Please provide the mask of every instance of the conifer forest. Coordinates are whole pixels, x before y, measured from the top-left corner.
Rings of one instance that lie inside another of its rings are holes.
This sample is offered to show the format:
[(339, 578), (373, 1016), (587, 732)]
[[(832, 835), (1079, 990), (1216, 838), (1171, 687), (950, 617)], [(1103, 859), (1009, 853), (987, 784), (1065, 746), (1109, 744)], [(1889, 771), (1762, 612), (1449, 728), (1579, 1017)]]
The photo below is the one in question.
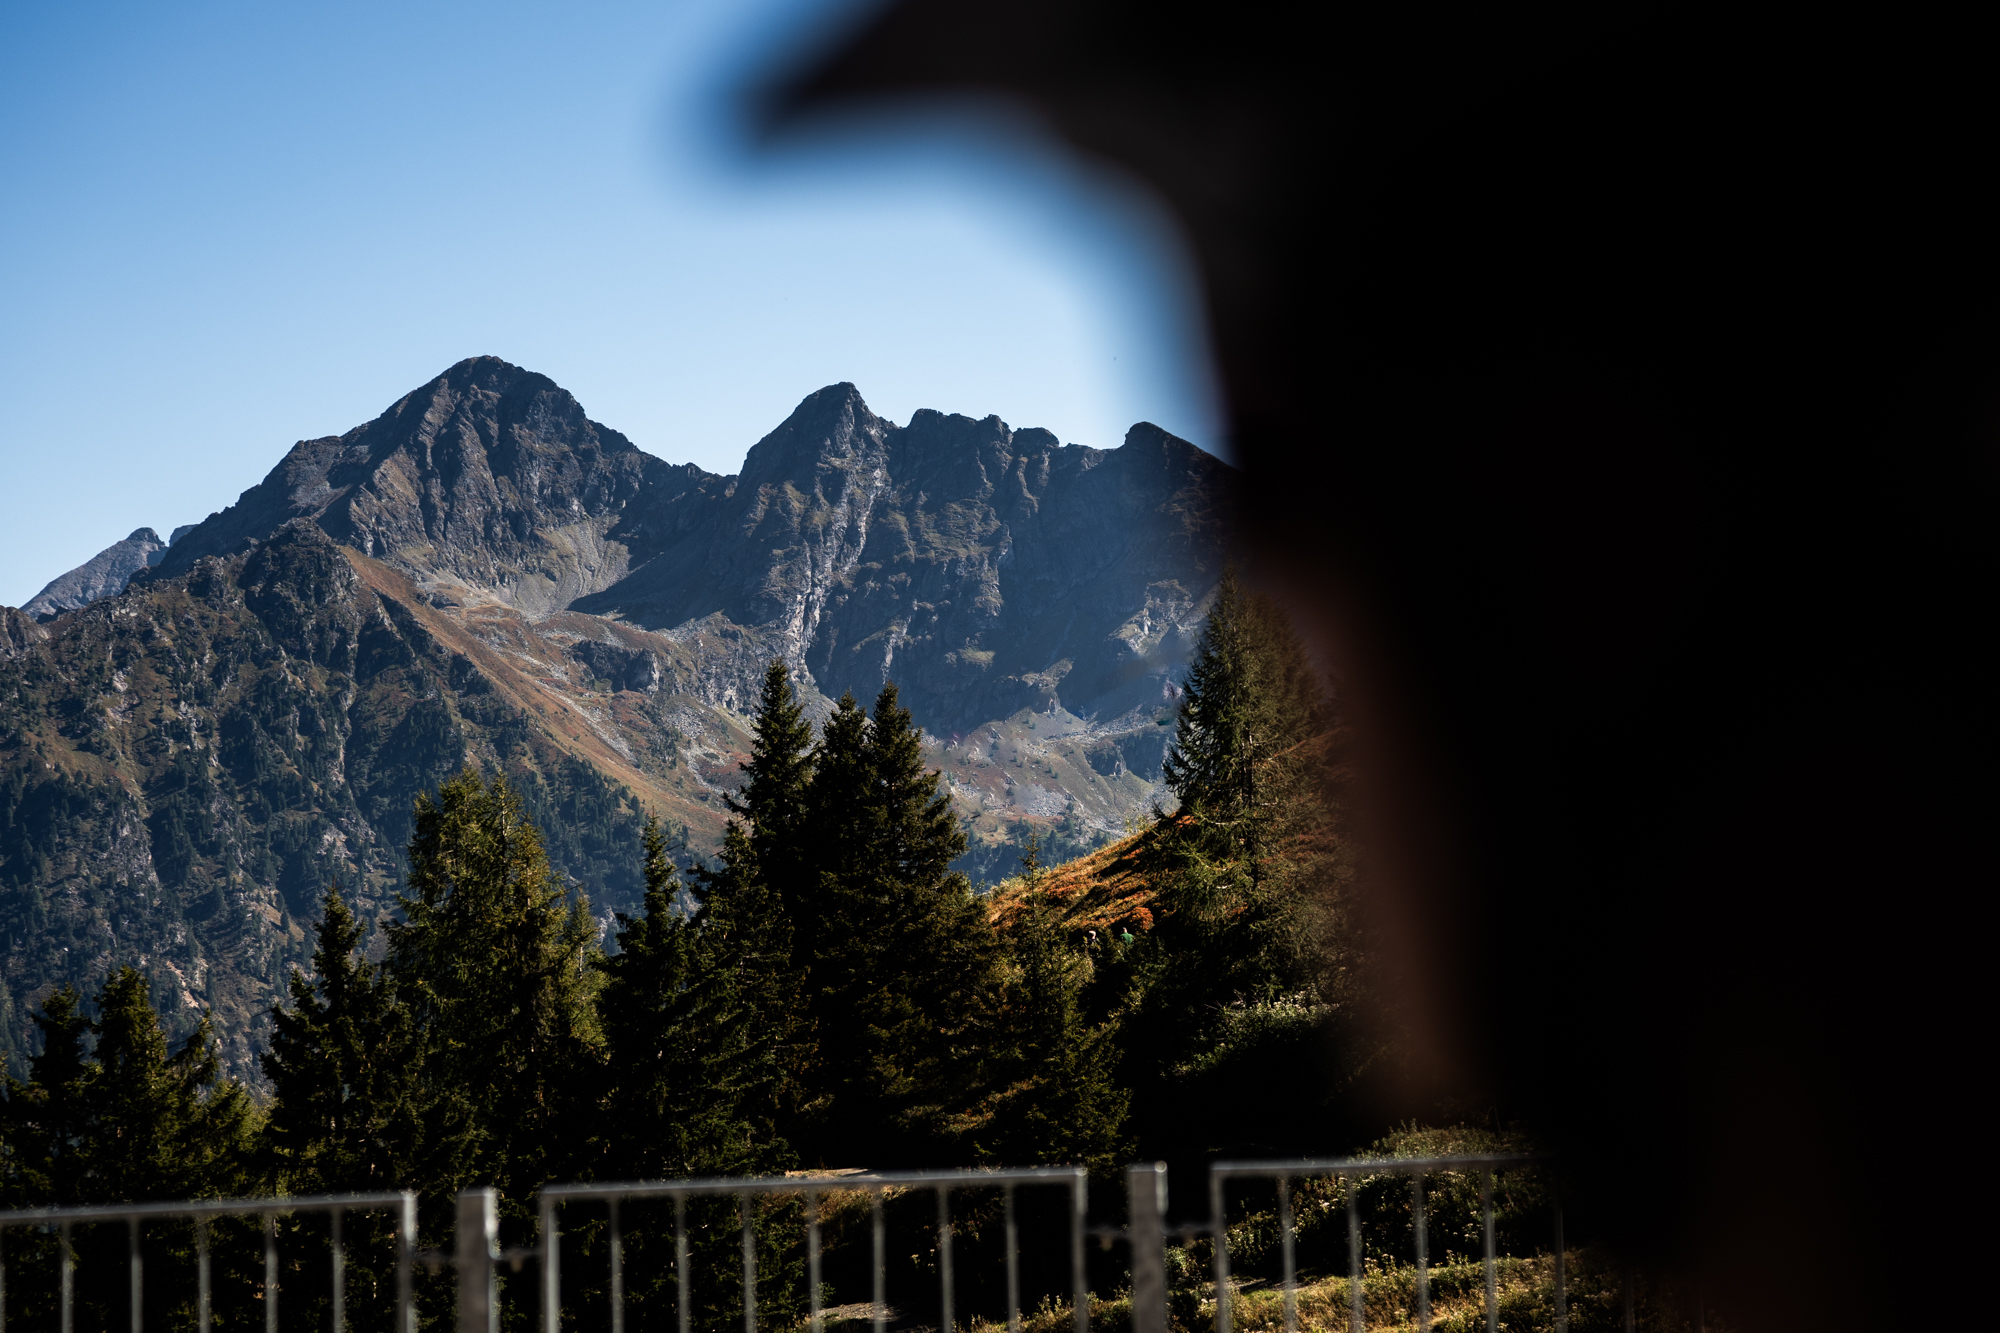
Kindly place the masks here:
[[(455, 1190), (494, 1185), (513, 1244), (533, 1231), (532, 1194), (544, 1182), (719, 1176), (806, 1170), (1079, 1163), (1105, 1181), (1138, 1157), (1194, 1162), (1222, 1151), (1345, 1151), (1342, 1091), (1370, 1058), (1360, 997), (1349, 992), (1356, 938), (1341, 916), (1347, 865), (1339, 802), (1327, 779), (1341, 736), (1330, 694), (1280, 609), (1227, 575), (1216, 595), (1186, 681), (1163, 773), (1175, 800), (1111, 846), (1058, 866), (1031, 840), (1017, 875), (984, 892), (953, 868), (967, 841), (893, 682), (867, 708), (849, 694), (815, 727), (782, 660), (770, 662), (755, 710), (752, 749), (718, 856), (688, 857), (656, 818), (643, 835), (643, 909), (602, 932), (578, 888), (552, 867), (541, 829), (504, 773), (467, 768), (416, 800), (396, 909), (365, 921), (335, 885), (323, 890), (309, 969), (293, 970), (254, 1087), (224, 1077), (208, 1022), (170, 1044), (138, 970), (117, 970), (96, 995), (58, 988), (33, 1016), (42, 1038), (26, 1079), (10, 1078), (1, 1123), (6, 1206), (415, 1189), (425, 1201), (425, 1228), (442, 1227)], [(623, 1239), (633, 1308), (668, 1300), (661, 1235), (636, 1218)], [(722, 1261), (700, 1308), (719, 1325), (735, 1320), (733, 1208), (697, 1235)], [(759, 1284), (767, 1315), (797, 1303), (798, 1278), (775, 1247)], [(84, 1292), (108, 1321), (122, 1314), (122, 1295)]]

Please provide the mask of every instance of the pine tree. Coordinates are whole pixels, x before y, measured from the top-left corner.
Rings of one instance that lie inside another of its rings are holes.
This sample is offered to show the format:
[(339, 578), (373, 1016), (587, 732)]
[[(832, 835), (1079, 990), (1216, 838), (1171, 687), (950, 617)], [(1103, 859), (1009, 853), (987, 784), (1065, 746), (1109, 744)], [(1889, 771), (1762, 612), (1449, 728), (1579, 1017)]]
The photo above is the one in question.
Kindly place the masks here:
[(990, 1010), (996, 949), (990, 926), (965, 877), (948, 868), (966, 845), (936, 773), (923, 770), (920, 734), (889, 683), (869, 720), (851, 696), (844, 696), (822, 732), (811, 788), (811, 839), (819, 886), (803, 909), (815, 941), (805, 976), (807, 1012), (818, 1043), (816, 1064), (806, 1081), (822, 1117), (804, 1133), (807, 1158), (830, 1162), (832, 1155), (882, 1164), (955, 1151), (948, 1127), (978, 1081), (972, 1072), (981, 1060), (979, 1023)]
[[(26, 1085), (10, 1079), (8, 1099), (0, 1115), (9, 1202), (28, 1205), (109, 1203), (241, 1195), (259, 1184), (250, 1175), (257, 1124), (256, 1111), (242, 1087), (221, 1077), (216, 1045), (206, 1013), (178, 1049), (170, 1049), (143, 975), (128, 966), (114, 971), (95, 998), (96, 1017), (87, 1019), (74, 988), (58, 990), (35, 1018), (45, 1038)], [(163, 1275), (146, 1283), (144, 1316), (158, 1323), (191, 1301), (191, 1282), (180, 1280), (193, 1258), (185, 1239), (154, 1231), (147, 1244), (164, 1250)], [(121, 1284), (78, 1282), (72, 1320), (78, 1327), (108, 1327), (129, 1317)], [(123, 1229), (82, 1227), (70, 1237), (81, 1273), (116, 1271), (125, 1261)], [(7, 1309), (11, 1322), (53, 1327), (56, 1313), (41, 1282), (9, 1283)], [(57, 1258), (55, 1236), (10, 1233), (9, 1266), (27, 1261), (49, 1272)]]
[(1187, 675), (1174, 738), (1163, 763), (1163, 780), (1185, 806), (1203, 802), (1216, 812), (1230, 814), (1254, 801), (1254, 750), (1257, 743), (1249, 608), (1232, 567), (1224, 571)]
[(436, 798), (418, 797), (409, 852), (408, 892), (398, 898), (405, 919), (389, 925), (388, 969), (400, 1001), (412, 1009), (426, 1098), (465, 1095), (477, 1137), (472, 1171), (501, 1186), (509, 1213), (523, 1216), (535, 1185), (563, 1176), (577, 1142), (568, 1126), (587, 1116), (599, 1040), (593, 1002), (597, 974), (590, 964), (595, 933), (583, 898), (571, 900), (548, 864), (539, 832), (502, 774), (488, 783), (470, 768), (441, 786)]
[(702, 908), (701, 929), (712, 953), (727, 970), (763, 1037), (769, 1076), (757, 1115), (767, 1131), (781, 1113), (788, 1121), (798, 1116), (799, 1068), (810, 1061), (810, 1040), (799, 1004), (802, 977), (809, 965), (818, 875), (809, 843), (813, 737), (782, 658), (769, 663), (754, 727), (753, 750), (742, 795), (725, 797), (728, 807), (748, 824), (729, 823), (716, 869), (694, 868)]
[(1102, 1176), (1122, 1161), (1130, 1146), (1123, 1132), (1131, 1095), (1116, 1082), (1116, 1023), (1089, 1024), (1081, 997), (1093, 969), (1090, 960), (1072, 944), (1063, 906), (1046, 891), (1038, 837), (1030, 836), (1023, 857), (1024, 902), (1003, 937), (1009, 974), (996, 1041), (994, 1077), (1001, 1089), (981, 1108), (976, 1139), (982, 1157), (993, 1163), (1010, 1165), (1080, 1163)]
[(1299, 777), (1319, 759), (1308, 744), (1331, 726), (1330, 710), (1317, 674), (1288, 618), (1269, 597), (1246, 597), (1232, 568), (1225, 570), (1190, 668), (1172, 742), (1163, 765), (1163, 779), (1180, 800), (1178, 818), (1162, 821), (1180, 852), (1234, 867), (1219, 879), (1240, 878), (1254, 894), (1266, 876), (1273, 825), (1301, 798)]
[[(786, 1040), (782, 1019), (790, 1003), (785, 941), (770, 928), (777, 914), (754, 874), (755, 858), (741, 825), (729, 825), (723, 871), (709, 876), (705, 906), (692, 918), (675, 909), (680, 893), (661, 827), (650, 818), (645, 829), (645, 911), (639, 919), (619, 914), (619, 951), (597, 963), (606, 978), (598, 1000), (607, 1051), (599, 1144), (599, 1173), (625, 1179), (773, 1173), (792, 1165), (789, 1150), (772, 1132)], [(704, 1329), (734, 1324), (739, 1291), (727, 1277), (738, 1246), (733, 1207), (697, 1202), (691, 1212), (696, 1309)], [(674, 1307), (672, 1233), (642, 1220), (628, 1223), (625, 1235), (627, 1300), (637, 1314)], [(759, 1221), (767, 1243), (759, 1262), (759, 1306), (782, 1318), (792, 1308), (797, 1265), (784, 1254), (785, 1220), (768, 1214)]]
[(790, 681), (789, 669), (782, 659), (774, 659), (768, 666), (753, 730), (752, 758), (743, 768), (749, 777), (741, 793), (724, 797), (729, 810), (745, 819), (761, 877), (777, 891), (788, 909), (804, 889), (799, 883), (813, 762), (813, 732)]
[(363, 932), (336, 888), (329, 886), (323, 895), (311, 979), (295, 970), (289, 980), (290, 1007), (274, 1006), (271, 1046), (260, 1060), (275, 1096), (265, 1133), (274, 1178), (294, 1192), (364, 1192), (401, 1187), (442, 1189), (466, 1176), (473, 1140), (469, 1102), (457, 1089), (444, 1094), (422, 1082), (413, 1011), (398, 1002), (388, 971), (358, 957)]
[(1233, 571), (1226, 570), (1192, 664), (1164, 777), (1181, 801), (1175, 813), (1161, 815), (1143, 845), (1147, 868), (1157, 887), (1156, 925), (1130, 957), (1141, 994), (1123, 1023), (1124, 1079), (1137, 1090), (1144, 1117), (1142, 1136), (1155, 1140), (1170, 1117), (1159, 1109), (1175, 1099), (1174, 1071), (1211, 1052), (1223, 1036), (1227, 1007), (1309, 992), (1320, 984), (1325, 903), (1331, 886), (1335, 813), (1327, 797), (1326, 751), (1334, 720), (1318, 676), (1283, 611), (1270, 598), (1246, 596)]
[(42, 1050), (30, 1060), (30, 1079), (24, 1084), (9, 1077), (4, 1132), (7, 1204), (13, 1207), (84, 1202), (87, 1198), (93, 1086), (98, 1069), (87, 1053), (91, 1024), (81, 1010), (81, 997), (73, 986), (63, 986), (49, 995), (40, 1012), (30, 1014), (42, 1036)]
[(257, 1117), (242, 1086), (221, 1078), (215, 1039), (206, 1013), (179, 1050), (170, 1052), (144, 976), (126, 966), (112, 973), (96, 998), (97, 1018), (85, 1018), (75, 989), (59, 989), (35, 1018), (44, 1035), (44, 1050), (32, 1062), (29, 1084), (10, 1081), (6, 1115), (9, 1191), (24, 1202), (61, 1204), (202, 1197), (241, 1192), (251, 1184), (247, 1169)]
[[(780, 1042), (761, 1019), (756, 991), (775, 969), (759, 956), (746, 965), (743, 915), (755, 916), (755, 881), (745, 889), (727, 881), (712, 887), (704, 919), (689, 919), (674, 909), (679, 888), (659, 824), (650, 818), (646, 826), (645, 911), (637, 920), (619, 913), (619, 952), (597, 962), (606, 979), (599, 1000), (610, 1087), (606, 1102), (607, 1149), (617, 1172), (642, 1179), (766, 1170), (783, 1154), (769, 1132)], [(750, 862), (745, 834), (733, 823), (729, 829), (738, 868)]]

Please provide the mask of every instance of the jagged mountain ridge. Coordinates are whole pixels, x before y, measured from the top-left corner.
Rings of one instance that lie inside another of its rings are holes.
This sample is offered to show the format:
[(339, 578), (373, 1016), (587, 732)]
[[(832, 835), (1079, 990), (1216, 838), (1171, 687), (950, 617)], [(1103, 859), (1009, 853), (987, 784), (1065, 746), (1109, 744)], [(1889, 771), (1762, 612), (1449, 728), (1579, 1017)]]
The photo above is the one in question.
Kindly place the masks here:
[(82, 565), (54, 579), (20, 609), (40, 620), (52, 619), (64, 611), (77, 609), (123, 590), (133, 574), (159, 562), (168, 546), (151, 527), (143, 527), (100, 552)]
[(538, 621), (559, 610), (586, 612), (672, 635), (715, 616), (756, 633), (829, 695), (850, 689), (865, 698), (894, 676), (914, 710), (935, 730), (962, 730), (1024, 707), (1061, 703), (1080, 713), (1123, 712), (1155, 696), (1176, 655), (1165, 639), (1186, 627), (1217, 573), (1229, 469), (1195, 447), (1143, 422), (1117, 451), (1061, 445), (1050, 432), (922, 410), (903, 428), (874, 415), (851, 383), (818, 390), (750, 451), (735, 478), (664, 463), (587, 417), (575, 399), (546, 378), (489, 357), (464, 361), (347, 436), (303, 442), (257, 487), (174, 543), (152, 576), (173, 577), (203, 556), (232, 554), (291, 518), (308, 517), (337, 541), (404, 570), (436, 594), (466, 603), (499, 601)]
[(1143, 425), (1113, 452), (1062, 446), (1048, 433), (926, 411), (902, 428), (873, 415), (850, 384), (821, 389), (752, 450), (737, 478), (661, 463), (589, 417), (548, 379), (485, 357), (458, 365), (347, 436), (303, 442), (233, 506), (187, 529), (121, 592), (41, 623), (12, 610), (0, 615), (0, 1022), (12, 1058), (27, 1048), (26, 1004), (63, 979), (89, 985), (115, 960), (143, 962), (184, 1020), (206, 1003), (224, 1020), (232, 1069), (249, 1073), (263, 1012), (303, 945), (318, 887), (334, 878), (372, 914), (391, 907), (411, 798), (468, 760), (512, 772), (550, 836), (553, 857), (604, 909), (635, 906), (638, 820), (650, 809), (683, 828), (694, 853), (715, 845), (748, 742), (745, 713), (772, 654), (792, 661), (817, 713), (843, 688), (869, 698), (886, 677), (902, 683), (977, 845), (969, 864), (993, 877), (1029, 824), (1082, 848), (1151, 802), (1177, 670), (1219, 569), (1231, 474), (1192, 446)]

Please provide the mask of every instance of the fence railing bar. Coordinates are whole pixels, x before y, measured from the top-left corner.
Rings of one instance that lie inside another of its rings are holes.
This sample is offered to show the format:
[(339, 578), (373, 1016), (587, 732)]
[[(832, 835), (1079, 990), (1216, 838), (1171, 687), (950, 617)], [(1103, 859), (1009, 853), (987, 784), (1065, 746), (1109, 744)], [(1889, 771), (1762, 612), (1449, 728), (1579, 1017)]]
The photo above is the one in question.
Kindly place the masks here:
[(60, 1269), (60, 1333), (73, 1333), (74, 1258), (71, 1247), (71, 1223), (65, 1219), (59, 1226)]
[(71, 1223), (65, 1219), (59, 1226), (60, 1270), (60, 1333), (73, 1333), (74, 1258), (71, 1246)]
[[(4, 1230), (0, 1230), (0, 1333), (4, 1333), (6, 1321), (6, 1265), (4, 1241)], [(1009, 1333), (1018, 1333), (1015, 1329)]]
[[(561, 1262), (560, 1257), (560, 1227), (554, 1200), (538, 1198), (538, 1219), (544, 1254), (541, 1281), (542, 1333), (557, 1333), (560, 1317)], [(614, 1321), (614, 1333), (618, 1330)]]
[(810, 1310), (809, 1325), (810, 1333), (823, 1333), (823, 1321), (821, 1283), (821, 1236), (820, 1195), (810, 1190), (807, 1195), (808, 1275)]
[(141, 1228), (137, 1219), (128, 1220), (128, 1325), (131, 1333), (143, 1333), (143, 1258), (141, 1250)]
[(1131, 1283), (1131, 1316), (1134, 1329), (1164, 1333), (1170, 1323), (1164, 1257), (1164, 1219), (1168, 1202), (1167, 1166), (1162, 1162), (1129, 1165), (1126, 1172), (1128, 1199), (1128, 1239)]
[(345, 1257), (342, 1210), (337, 1207), (330, 1210), (329, 1219), (331, 1281), (331, 1333), (345, 1333)]
[(949, 1204), (949, 1186), (939, 1185), (936, 1190), (938, 1205), (938, 1243), (940, 1263), (941, 1290), (940, 1294), (941, 1304), (940, 1333), (953, 1333), (955, 1308), (952, 1256), (952, 1228)]
[(48, 1207), (0, 1211), (0, 1229), (51, 1222), (67, 1224), (174, 1218), (211, 1218), (221, 1216), (279, 1215), (305, 1211), (322, 1211), (332, 1207), (354, 1210), (397, 1206), (405, 1196), (401, 1191), (360, 1194), (335, 1194), (236, 1199)]
[[(618, 1198), (610, 1200), (610, 1218), (604, 1230), (604, 1257), (610, 1261), (610, 1292), (612, 1296), (612, 1333), (624, 1333), (624, 1219), (618, 1215)], [(556, 1327), (551, 1324), (548, 1333), (556, 1333)]]
[[(400, 1193), (397, 1252), (397, 1286), (400, 1328), (397, 1333), (417, 1333), (417, 1315), (413, 1294), (413, 1267), (418, 1237), (416, 1194), (410, 1191)], [(201, 1333), (209, 1333), (205, 1327)]]
[[(1014, 1184), (1003, 1185), (1004, 1213), (1004, 1240), (1006, 1252), (1006, 1281), (1007, 1285), (1008, 1333), (1020, 1333), (1018, 1232), (1015, 1211)], [(4, 1274), (4, 1265), (0, 1263), (0, 1274)]]
[(1497, 1265), (1495, 1249), (1495, 1227), (1492, 1197), (1493, 1174), (1490, 1168), (1482, 1172), (1481, 1195), (1481, 1207), (1483, 1223), (1484, 1254), (1485, 1306), (1487, 1333), (1498, 1333), (1497, 1280)]
[(1223, 1175), (1212, 1170), (1209, 1179), (1211, 1222), (1214, 1237), (1212, 1262), (1215, 1293), (1215, 1333), (1231, 1333), (1229, 1266)]
[(1297, 1333), (1296, 1276), (1293, 1216), (1289, 1177), (1280, 1175), (1277, 1184), (1279, 1224), (1281, 1236), (1282, 1283), (1285, 1333)]
[(1351, 1333), (1366, 1333), (1366, 1322), (1363, 1283), (1363, 1257), (1361, 1227), (1358, 1207), (1359, 1177), (1352, 1175), (1346, 1177), (1347, 1216), (1349, 1251), (1349, 1297)]
[(743, 1290), (743, 1333), (757, 1333), (756, 1312), (757, 1295), (756, 1288), (756, 1251), (751, 1196), (747, 1191), (739, 1196), (739, 1214), (742, 1232)]
[(1555, 1333), (1568, 1333), (1568, 1318), (1566, 1284), (1566, 1256), (1562, 1211), (1559, 1201), (1554, 1208), (1554, 1239), (1555, 1261), (1554, 1274), (1555, 1296)]
[[(1085, 1267), (1084, 1248), (1084, 1232), (1088, 1207), (1088, 1175), (1083, 1167), (1069, 1167), (1072, 1208), (1070, 1240), (1073, 1292), (1073, 1333), (1088, 1333), (1090, 1313), (1089, 1290)], [(1038, 1170), (1032, 1178), (1042, 1179), (1045, 1173)], [(1052, 1169), (1046, 1174), (1056, 1174)]]
[(275, 1214), (266, 1213), (263, 1218), (264, 1224), (264, 1259), (265, 1263), (264, 1302), (265, 1325), (266, 1333), (278, 1333), (278, 1255), (275, 1232)]
[(689, 1333), (691, 1324), (691, 1290), (692, 1284), (686, 1226), (686, 1196), (676, 1196), (675, 1201), (676, 1274), (678, 1333)]
[[(620, 1208), (621, 1200), (613, 1196), (608, 1206), (607, 1251), (611, 1333), (624, 1333), (625, 1302), (624, 1298), (622, 1218)], [(552, 1325), (550, 1333), (557, 1333)]]
[(198, 1281), (197, 1286), (197, 1333), (210, 1333), (212, 1320), (211, 1303), (211, 1266), (208, 1219), (200, 1218), (194, 1221), (196, 1244)]
[(873, 1276), (872, 1309), (874, 1333), (887, 1333), (886, 1282), (886, 1240), (882, 1191), (872, 1193), (871, 1206)]
[(1432, 1321), (1431, 1314), (1428, 1263), (1428, 1240), (1423, 1175), (1419, 1173), (1412, 1177), (1413, 1219), (1416, 1265), (1416, 1283), (1418, 1326), (1421, 1333), (1429, 1333)]

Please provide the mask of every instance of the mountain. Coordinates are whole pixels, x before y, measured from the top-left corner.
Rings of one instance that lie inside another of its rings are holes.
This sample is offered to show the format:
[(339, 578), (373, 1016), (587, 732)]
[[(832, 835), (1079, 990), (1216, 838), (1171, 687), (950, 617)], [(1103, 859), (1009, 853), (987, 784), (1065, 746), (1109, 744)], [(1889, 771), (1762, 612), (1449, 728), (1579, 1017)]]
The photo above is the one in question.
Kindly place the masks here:
[(168, 546), (151, 527), (141, 527), (123, 540), (108, 547), (83, 564), (53, 580), (20, 609), (41, 620), (52, 619), (61, 612), (79, 608), (122, 591), (133, 574), (158, 562)]
[(1155, 801), (1177, 677), (1220, 569), (1234, 474), (1214, 458), (1148, 424), (1108, 452), (1062, 444), (1050, 433), (924, 410), (902, 427), (875, 415), (847, 383), (814, 392), (726, 478), (648, 456), (548, 379), (489, 357), (459, 364), (346, 435), (302, 442), (233, 505), (186, 529), (121, 589), (49, 618), (0, 613), (0, 1054), (17, 1063), (28, 1042), (27, 1008), (62, 980), (90, 986), (115, 959), (148, 969), (174, 1023), (215, 1007), (232, 1068), (247, 1073), (281, 977), (301, 958), (318, 888), (332, 879), (374, 916), (392, 908), (413, 797), (467, 762), (507, 769), (548, 834), (553, 857), (603, 912), (636, 906), (639, 826), (648, 809), (682, 830), (690, 857), (715, 848), (748, 745), (746, 714), (771, 656), (790, 662), (817, 716), (845, 689), (868, 701), (891, 678), (927, 732), (927, 760), (943, 769), (975, 845), (964, 864), (985, 879), (1008, 873), (1028, 831), (1076, 852), (1106, 840)]

